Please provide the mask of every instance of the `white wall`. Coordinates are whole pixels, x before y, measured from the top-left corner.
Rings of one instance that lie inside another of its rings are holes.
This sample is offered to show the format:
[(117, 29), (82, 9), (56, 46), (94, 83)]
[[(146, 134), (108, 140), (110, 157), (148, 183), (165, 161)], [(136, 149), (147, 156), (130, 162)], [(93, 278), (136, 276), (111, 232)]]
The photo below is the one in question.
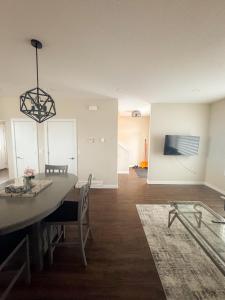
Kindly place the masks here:
[(120, 144), (118, 144), (118, 151), (117, 170), (118, 174), (129, 174), (129, 152), (125, 147)]
[[(117, 182), (117, 136), (118, 114), (118, 105), (117, 100), (108, 98), (97, 98), (95, 99), (65, 99), (56, 101), (57, 116), (54, 118), (65, 118), (76, 119), (77, 123), (78, 145), (78, 172), (79, 180), (82, 181), (86, 180), (91, 171), (94, 175), (94, 181), (102, 182), (105, 187), (116, 187), (118, 183)], [(0, 98), (0, 119), (6, 121), (7, 130), (8, 158), (10, 177), (14, 177), (14, 171), (12, 155), (11, 129), (10, 122), (10, 118), (28, 118), (23, 114), (19, 112), (19, 97), (17, 98)], [(41, 171), (44, 170), (45, 157), (44, 128), (43, 124), (38, 125), (39, 147), (39, 156)], [(100, 109), (97, 111), (88, 111), (88, 105), (97, 105)], [(95, 143), (89, 143), (89, 137), (95, 138)], [(105, 138), (105, 143), (101, 143), (100, 140), (101, 137)], [(28, 142), (25, 136), (24, 143)]]
[(207, 161), (206, 178), (206, 184), (219, 191), (225, 193), (225, 100), (211, 104), (210, 126), (209, 131), (209, 149)]
[[(148, 175), (148, 183), (200, 183), (205, 181), (205, 169), (207, 152), (208, 136), (209, 105), (205, 104), (152, 104), (151, 113), (150, 145), (150, 165)], [(200, 140), (199, 155), (189, 157), (177, 156), (163, 156), (164, 140), (166, 134), (189, 135), (193, 135), (200, 136)]]
[[(149, 135), (149, 117), (145, 116), (138, 118), (120, 116), (118, 119), (118, 143), (128, 150), (129, 154), (129, 166), (139, 165), (144, 159), (144, 142), (146, 138), (148, 145)], [(119, 165), (117, 169), (120, 169)], [(148, 152), (147, 155), (148, 157)]]

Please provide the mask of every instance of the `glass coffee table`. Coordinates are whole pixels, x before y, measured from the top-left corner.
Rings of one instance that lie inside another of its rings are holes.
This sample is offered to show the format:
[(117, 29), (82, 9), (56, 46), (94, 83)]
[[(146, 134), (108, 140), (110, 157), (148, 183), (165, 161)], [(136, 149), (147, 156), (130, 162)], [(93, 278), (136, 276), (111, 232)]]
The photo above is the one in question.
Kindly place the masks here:
[(204, 250), (207, 254), (213, 261), (223, 274), (225, 275), (225, 219), (203, 203), (199, 201), (175, 201), (169, 203), (173, 209), (169, 212), (168, 221), (168, 227), (170, 227), (177, 218), (191, 234)]

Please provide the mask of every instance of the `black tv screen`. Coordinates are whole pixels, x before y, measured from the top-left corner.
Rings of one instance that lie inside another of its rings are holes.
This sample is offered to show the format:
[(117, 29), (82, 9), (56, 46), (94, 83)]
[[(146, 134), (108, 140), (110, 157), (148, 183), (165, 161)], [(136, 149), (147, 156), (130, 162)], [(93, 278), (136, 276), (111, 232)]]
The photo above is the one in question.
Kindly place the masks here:
[(181, 155), (190, 156), (198, 154), (199, 145), (200, 137), (198, 136), (194, 136), (174, 135), (166, 135), (165, 138), (164, 151), (164, 155)]

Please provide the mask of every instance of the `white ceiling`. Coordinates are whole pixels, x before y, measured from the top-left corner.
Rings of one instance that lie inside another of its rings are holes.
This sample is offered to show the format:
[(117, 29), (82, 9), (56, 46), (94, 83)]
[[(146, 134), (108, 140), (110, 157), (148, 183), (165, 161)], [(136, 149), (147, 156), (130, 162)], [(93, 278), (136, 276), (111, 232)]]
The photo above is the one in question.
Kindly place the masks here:
[(143, 101), (139, 99), (133, 98), (123, 98), (123, 97), (119, 99), (118, 107), (119, 115), (122, 116), (132, 116), (132, 111), (136, 110), (140, 111), (142, 117), (143, 116), (149, 116), (151, 111), (151, 104), (147, 102)]
[(29, 43), (30, 38), (37, 38), (44, 42), (44, 47), (40, 52), (40, 85), (53, 95), (73, 97), (93, 93), (121, 99), (139, 99), (150, 103), (159, 102), (211, 102), (225, 97), (225, 0), (34, 0), (0, 0), (0, 35), (1, 39), (0, 72), (0, 96), (17, 96), (24, 91), (35, 86), (34, 57), (34, 50)]

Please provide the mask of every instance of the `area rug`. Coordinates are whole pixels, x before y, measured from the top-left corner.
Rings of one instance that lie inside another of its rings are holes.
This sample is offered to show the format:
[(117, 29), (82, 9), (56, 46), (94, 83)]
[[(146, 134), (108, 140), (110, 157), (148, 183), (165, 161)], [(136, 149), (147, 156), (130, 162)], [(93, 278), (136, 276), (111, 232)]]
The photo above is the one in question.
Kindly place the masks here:
[(171, 208), (169, 205), (137, 205), (138, 212), (158, 273), (167, 298), (170, 300), (190, 300), (194, 299), (203, 300), (212, 300), (214, 299), (225, 300), (225, 277), (219, 270), (194, 239), (191, 235), (178, 220), (175, 220), (170, 229), (167, 227), (168, 217), (168, 213)]
[(134, 168), (135, 171), (138, 177), (143, 178), (147, 178), (147, 174), (148, 170), (147, 168)]

